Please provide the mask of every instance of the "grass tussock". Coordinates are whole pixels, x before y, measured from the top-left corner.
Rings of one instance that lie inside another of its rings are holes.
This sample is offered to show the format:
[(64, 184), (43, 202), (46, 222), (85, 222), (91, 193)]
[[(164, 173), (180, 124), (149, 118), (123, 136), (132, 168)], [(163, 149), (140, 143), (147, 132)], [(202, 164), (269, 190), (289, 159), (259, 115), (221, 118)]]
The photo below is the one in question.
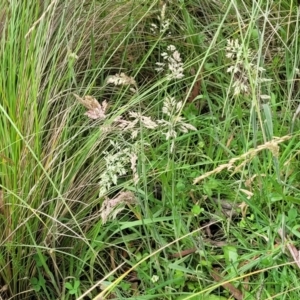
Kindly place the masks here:
[(50, 0), (46, 1), (2, 1), (0, 5), (0, 234), (0, 299), (238, 299), (299, 299), (299, 294), (299, 225), (299, 104), (299, 8), (296, 1), (200, 1), (140, 1)]

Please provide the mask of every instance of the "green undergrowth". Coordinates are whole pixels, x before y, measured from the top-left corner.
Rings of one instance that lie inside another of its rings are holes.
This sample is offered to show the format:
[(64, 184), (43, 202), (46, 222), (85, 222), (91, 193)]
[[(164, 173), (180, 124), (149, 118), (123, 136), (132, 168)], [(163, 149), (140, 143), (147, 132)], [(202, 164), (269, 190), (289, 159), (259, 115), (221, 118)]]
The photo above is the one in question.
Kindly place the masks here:
[(299, 54), (299, 9), (297, 1), (245, 1), (239, 0), (217, 1), (108, 1), (49, 1), (2, 1), (0, 5), (0, 229), (0, 299), (191, 299), (195, 300), (250, 299), (298, 299), (300, 294), (298, 253), (300, 188), (299, 183)]

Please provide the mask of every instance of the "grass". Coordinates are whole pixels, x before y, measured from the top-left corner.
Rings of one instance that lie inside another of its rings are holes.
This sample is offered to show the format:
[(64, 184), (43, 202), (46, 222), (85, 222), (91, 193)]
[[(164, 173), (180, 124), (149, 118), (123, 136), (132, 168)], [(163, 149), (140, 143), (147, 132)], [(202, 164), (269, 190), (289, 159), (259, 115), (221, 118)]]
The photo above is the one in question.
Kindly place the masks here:
[(299, 78), (299, 8), (296, 1), (245, 1), (239, 0), (217, 1), (145, 1), (48, 1), (2, 1), (0, 5), (0, 135), (0, 299), (210, 299), (298, 299), (300, 291), (297, 258), (299, 246), (299, 122), (298, 118)]

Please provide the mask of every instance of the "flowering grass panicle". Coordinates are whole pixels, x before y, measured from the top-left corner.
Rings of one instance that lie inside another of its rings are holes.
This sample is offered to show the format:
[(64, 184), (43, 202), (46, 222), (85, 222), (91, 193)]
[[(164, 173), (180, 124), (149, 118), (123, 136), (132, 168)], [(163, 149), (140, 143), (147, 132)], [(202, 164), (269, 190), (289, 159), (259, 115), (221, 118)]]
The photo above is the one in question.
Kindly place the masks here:
[[(162, 6), (161, 12), (159, 16), (157, 17), (160, 27), (161, 28), (157, 28), (159, 27), (154, 23), (151, 23), (150, 26), (150, 30), (153, 34), (157, 34), (158, 33), (163, 34), (169, 29), (170, 25), (170, 21), (167, 17), (166, 19), (166, 10), (167, 6), (165, 2)], [(170, 36), (170, 31), (169, 34)], [(157, 30), (159, 29), (159, 31)]]
[(129, 112), (129, 118), (134, 119), (132, 120), (126, 120), (121, 116), (115, 119), (116, 126), (120, 128), (125, 132), (126, 131), (131, 131), (131, 137), (132, 139), (136, 139), (138, 135), (138, 133), (140, 129), (140, 125), (144, 126), (146, 128), (151, 129), (155, 129), (158, 125), (156, 122), (151, 119), (151, 117), (143, 116), (141, 113), (137, 112)]
[[(160, 23), (160, 33), (163, 34), (167, 32), (167, 31), (170, 27), (170, 20), (167, 18), (166, 17), (167, 4), (165, 2), (162, 6), (161, 13), (158, 19)], [(171, 35), (170, 31), (169, 33), (168, 31), (168, 35)]]
[(131, 153), (130, 161), (131, 163), (131, 168), (133, 176), (133, 181), (135, 185), (138, 183), (139, 179), (139, 175), (137, 170), (137, 166), (138, 156), (137, 157), (136, 153)]
[(89, 110), (83, 115), (85, 115), (92, 119), (104, 120), (106, 117), (107, 103), (105, 100), (100, 104), (94, 97), (87, 95), (82, 98), (76, 94), (74, 94), (75, 98), (84, 106)]
[[(156, 130), (165, 136), (166, 140), (171, 140), (171, 153), (173, 150), (178, 132), (186, 133), (190, 130), (197, 130), (194, 126), (186, 122), (185, 118), (180, 115), (184, 105), (183, 101), (178, 101), (173, 97), (166, 97), (163, 103), (162, 112), (168, 119), (152, 120), (150, 116), (145, 116), (138, 112), (130, 111), (126, 119), (122, 116), (117, 117), (114, 121), (112, 126), (109, 127), (109, 132), (118, 128), (122, 130), (121, 135), (126, 132), (131, 132), (132, 141), (136, 139), (142, 127), (151, 130)], [(108, 193), (112, 186), (117, 185), (119, 177), (127, 174), (131, 170), (132, 171), (134, 184), (137, 184), (139, 178), (137, 170), (138, 155), (132, 149), (139, 143), (135, 141), (133, 147), (123, 147), (117, 142), (110, 141), (111, 146), (109, 151), (104, 151), (105, 168), (103, 172), (100, 176), (100, 189), (99, 194), (101, 198)], [(98, 119), (102, 120), (106, 118), (107, 103), (104, 101), (100, 104), (96, 99), (90, 96), (86, 96), (82, 98), (74, 94), (77, 100), (89, 110), (84, 114), (93, 119)], [(107, 83), (117, 85), (134, 85), (137, 89), (137, 84), (133, 78), (128, 76), (124, 73), (108, 76)], [(168, 46), (168, 51), (172, 52), (173, 57), (170, 61), (164, 53), (164, 57), (171, 63), (173, 58), (178, 62), (180, 59), (179, 53), (177, 53), (175, 46)], [(100, 128), (106, 130), (105, 125)]]
[(144, 116), (140, 113), (134, 112), (129, 112), (129, 116), (135, 120), (136, 122), (136, 120), (141, 122), (143, 126), (149, 129), (154, 129), (159, 125), (156, 122), (151, 119), (151, 117)]
[(104, 154), (105, 164), (105, 168), (103, 172), (100, 177), (100, 197), (105, 195), (113, 185), (116, 185), (119, 177), (127, 174), (128, 170), (128, 165), (130, 164), (132, 155), (133, 155), (131, 149), (127, 147), (123, 147), (117, 142), (110, 141), (112, 148), (110, 151), (105, 151)]
[[(112, 148), (108, 151), (104, 151), (105, 167), (104, 171), (100, 177), (100, 196), (104, 196), (109, 190), (113, 185), (116, 185), (119, 177), (127, 174), (130, 168), (132, 172), (134, 185), (138, 183), (139, 178), (137, 170), (137, 165), (138, 157), (134, 148), (138, 143), (135, 140), (131, 147), (123, 147), (117, 142), (110, 141)], [(158, 124), (149, 117), (141, 115), (140, 113), (134, 112), (129, 112), (129, 117), (134, 119), (132, 120), (126, 120), (121, 116), (117, 117), (114, 123), (116, 127), (122, 128), (122, 134), (126, 132), (131, 132), (131, 136), (132, 140), (136, 139), (141, 128), (141, 125), (149, 129), (154, 129), (158, 127)]]
[[(163, 115), (167, 116), (167, 119), (162, 119), (155, 121), (150, 118), (152, 117), (145, 116), (137, 112), (129, 112), (129, 117), (134, 120), (126, 120), (121, 116), (115, 120), (116, 126), (122, 129), (122, 132), (131, 132), (132, 139), (136, 139), (142, 126), (145, 128), (152, 130), (156, 130), (165, 136), (166, 140), (171, 140), (171, 152), (174, 150), (175, 142), (178, 132), (186, 133), (191, 130), (196, 131), (197, 129), (192, 125), (186, 122), (185, 118), (181, 116), (181, 114), (184, 104), (182, 101), (178, 101), (173, 97), (166, 97), (164, 101), (162, 109)], [(122, 147), (119, 143), (110, 141), (112, 149), (104, 152), (105, 166), (104, 172), (100, 175), (100, 196), (104, 196), (112, 186), (117, 184), (118, 178), (128, 173), (129, 169), (130, 164), (134, 183), (137, 184), (139, 178), (137, 170), (137, 163), (138, 157), (135, 151), (128, 147)]]
[(258, 84), (270, 81), (270, 79), (264, 78), (262, 73), (266, 70), (263, 68), (258, 66), (257, 61), (251, 49), (247, 49), (242, 45), (238, 43), (240, 42), (236, 39), (237, 40), (228, 40), (226, 48), (226, 57), (230, 59), (233, 64), (227, 68), (227, 72), (233, 74), (233, 82), (232, 86), (233, 90), (233, 95), (236, 96), (241, 95), (239, 94), (245, 95), (249, 94), (251, 90), (250, 82), (252, 81)]
[(112, 199), (106, 198), (103, 202), (100, 211), (100, 213), (103, 224), (105, 224), (109, 219), (114, 220), (121, 211), (125, 209), (126, 205), (130, 204), (134, 204), (137, 202), (135, 197), (133, 193), (128, 191), (126, 192), (120, 192), (119, 195)]
[(126, 75), (126, 74), (122, 72), (122, 73), (109, 76), (108, 76), (107, 80), (107, 84), (122, 85), (128, 85), (137, 86), (136, 82), (134, 78)]
[(163, 52), (161, 55), (163, 59), (163, 62), (158, 62), (156, 63), (157, 67), (154, 69), (158, 72), (161, 72), (166, 69), (168, 69), (168, 78), (169, 80), (176, 79), (180, 79), (184, 77), (183, 70), (184, 72), (183, 63), (180, 54), (174, 45), (169, 45), (167, 48), (167, 52)]
[(166, 127), (166, 132), (161, 133), (166, 136), (166, 140), (172, 140), (171, 147), (171, 153), (174, 149), (175, 139), (177, 136), (177, 131), (181, 132), (186, 133), (190, 130), (196, 131), (197, 129), (192, 125), (186, 122), (185, 118), (181, 116), (181, 112), (183, 108), (184, 104), (182, 101), (177, 102), (174, 97), (166, 97), (163, 104), (162, 113), (168, 116), (168, 120), (163, 119), (156, 121), (162, 126), (163, 132)]

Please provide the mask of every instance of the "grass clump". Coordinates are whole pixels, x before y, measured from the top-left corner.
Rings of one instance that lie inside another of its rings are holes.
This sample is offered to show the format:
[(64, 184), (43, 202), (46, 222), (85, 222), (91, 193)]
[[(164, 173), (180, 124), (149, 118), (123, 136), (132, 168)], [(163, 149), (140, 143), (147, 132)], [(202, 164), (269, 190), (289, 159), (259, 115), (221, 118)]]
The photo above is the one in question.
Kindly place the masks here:
[(299, 299), (298, 213), (299, 197), (298, 150), (299, 116), (298, 97), (299, 62), (298, 7), (293, 1), (204, 1), (166, 2), (73, 0), (67, 1), (4, 2), (0, 4), (0, 71), (0, 228), (0, 298), (5, 299), (263, 299), (283, 298)]

